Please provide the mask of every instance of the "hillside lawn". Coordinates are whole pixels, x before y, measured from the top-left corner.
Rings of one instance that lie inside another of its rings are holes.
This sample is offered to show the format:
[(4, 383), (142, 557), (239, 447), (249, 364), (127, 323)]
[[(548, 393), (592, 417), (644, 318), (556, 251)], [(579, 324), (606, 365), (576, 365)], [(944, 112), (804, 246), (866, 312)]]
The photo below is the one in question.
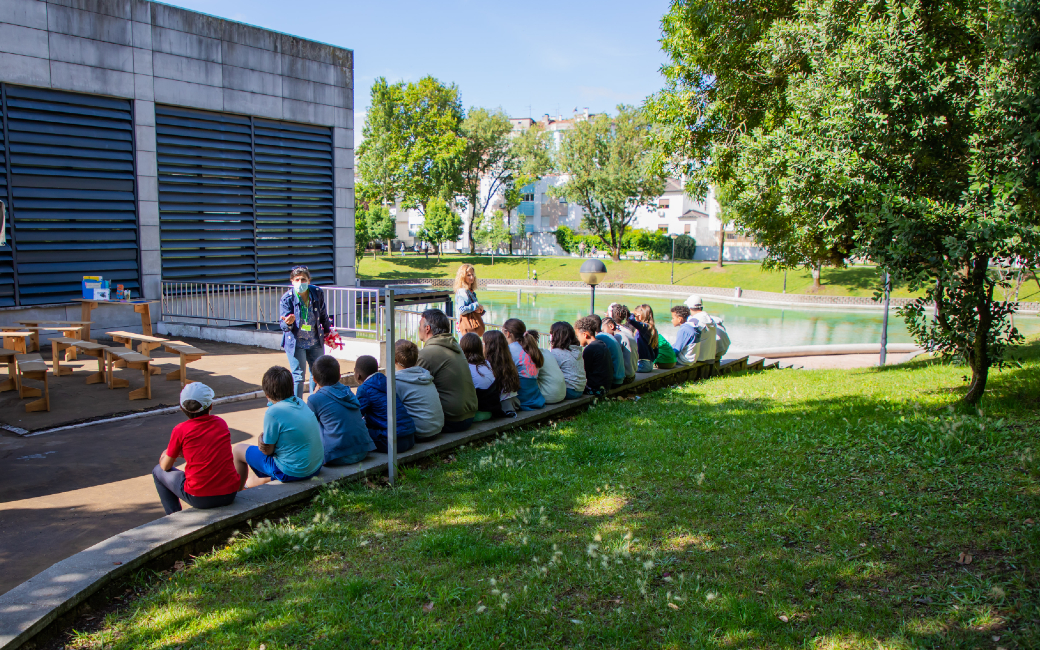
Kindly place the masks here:
[[(410, 253), (403, 257), (398, 253), (388, 257), (380, 253), (374, 261), (370, 252), (357, 267), (357, 277), (364, 279), (454, 278), (458, 265), (465, 262), (475, 265), (478, 278), (497, 279), (527, 279), (527, 262), (524, 256), (496, 256), (493, 264), (490, 256), (444, 255), (440, 263), (432, 254), (428, 260), (424, 256)], [(720, 270), (714, 262), (675, 262), (675, 285), (737, 288), (782, 293), (784, 284), (784, 271), (766, 271), (758, 262), (726, 263)], [(843, 269), (823, 268), (821, 274), (822, 286), (817, 295), (870, 297), (882, 283), (880, 271), (874, 266), (856, 265)], [(608, 271), (606, 282), (669, 284), (671, 264), (667, 262), (605, 261)], [(531, 257), (531, 266), (538, 271), (538, 280), (559, 280), (580, 281), (579, 269), (584, 260), (570, 257)], [(787, 293), (812, 293), (812, 273), (805, 269), (787, 271)], [(1019, 298), (1023, 302), (1040, 300), (1040, 285), (1031, 277), (1023, 284)], [(891, 294), (895, 297), (916, 297), (924, 292), (911, 293), (904, 287), (896, 286)]]
[(771, 371), (683, 385), (632, 399), (601, 401), (587, 413), (404, 469), (395, 489), (378, 482), (328, 488), (299, 514), (260, 527), (172, 573), (142, 573), (121, 608), (68, 640), (73, 648), (641, 648), (864, 648), (1040, 648), (1040, 343), (1030, 343), (1021, 366), (993, 372), (981, 412), (957, 407), (967, 369), (924, 360), (901, 366), (843, 371)]

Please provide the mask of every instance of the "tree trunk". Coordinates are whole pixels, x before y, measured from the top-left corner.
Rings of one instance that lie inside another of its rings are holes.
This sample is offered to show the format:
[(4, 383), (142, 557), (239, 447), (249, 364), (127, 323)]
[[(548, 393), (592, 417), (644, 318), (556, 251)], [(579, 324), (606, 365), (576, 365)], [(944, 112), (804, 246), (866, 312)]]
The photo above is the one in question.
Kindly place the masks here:
[(978, 325), (971, 350), (969, 351), (968, 362), (972, 372), (972, 376), (968, 391), (962, 400), (967, 404), (976, 405), (983, 396), (988, 378), (988, 372), (991, 362), (988, 353), (988, 338), (992, 324), (992, 284), (987, 291), (985, 280), (990, 258), (984, 256), (976, 260), (974, 267), (971, 271), (972, 278), (979, 300), (976, 309), (979, 316)]
[(821, 264), (817, 263), (812, 269), (812, 275), (813, 281), (812, 292), (818, 292), (822, 288), (821, 279)]
[(392, 256), (392, 239), (388, 239), (387, 242), (387, 246), (388, 254), (391, 258)]
[(475, 246), (473, 238), (473, 232), (474, 222), (476, 218), (476, 197), (470, 197), (471, 201), (471, 217), (470, 217), (467, 229), (467, 244), (471, 254), (475, 254)]
[(506, 211), (507, 223), (507, 228), (509, 243), (509, 254), (512, 255), (513, 253), (513, 239), (511, 225), (511, 210)]
[(725, 229), (725, 223), (720, 222), (720, 226), (718, 248), (718, 256), (717, 267), (722, 268), (724, 264)]

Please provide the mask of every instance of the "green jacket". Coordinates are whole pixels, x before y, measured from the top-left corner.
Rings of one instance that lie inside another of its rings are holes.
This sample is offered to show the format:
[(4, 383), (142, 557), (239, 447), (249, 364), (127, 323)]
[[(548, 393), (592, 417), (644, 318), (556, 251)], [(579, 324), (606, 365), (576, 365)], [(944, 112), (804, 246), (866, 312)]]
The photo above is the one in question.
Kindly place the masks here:
[(659, 344), (658, 353), (655, 363), (660, 364), (674, 364), (677, 362), (677, 358), (673, 348), (669, 343), (662, 335), (658, 334), (658, 340)]
[(426, 369), (433, 375), (433, 380), (439, 394), (445, 421), (455, 422), (472, 418), (476, 413), (478, 405), (476, 393), (468, 363), (457, 342), (450, 334), (438, 334), (426, 341), (419, 353), (417, 365)]

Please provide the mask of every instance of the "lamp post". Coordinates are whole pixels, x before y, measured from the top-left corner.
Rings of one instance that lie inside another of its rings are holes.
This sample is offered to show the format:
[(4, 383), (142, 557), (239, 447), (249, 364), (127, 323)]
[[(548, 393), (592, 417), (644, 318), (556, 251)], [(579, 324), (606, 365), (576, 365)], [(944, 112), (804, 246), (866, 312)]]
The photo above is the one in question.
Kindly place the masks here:
[(600, 259), (590, 258), (582, 264), (579, 271), (581, 279), (591, 287), (590, 315), (595, 313), (595, 286), (600, 283), (607, 272), (607, 268)]
[(671, 271), (670, 284), (674, 284), (674, 272), (675, 250), (675, 245), (678, 235), (679, 234), (673, 233), (669, 235), (672, 241), (671, 264)]
[(884, 296), (881, 341), (880, 347), (879, 366), (885, 367), (887, 359), (887, 346), (888, 324), (890, 301), (890, 296), (891, 282), (889, 273), (885, 270), (884, 273)]
[(527, 262), (527, 279), (530, 280), (531, 278), (530, 265), (530, 259), (531, 245), (533, 233), (531, 232), (526, 232), (525, 234), (527, 242), (527, 248), (526, 252)]

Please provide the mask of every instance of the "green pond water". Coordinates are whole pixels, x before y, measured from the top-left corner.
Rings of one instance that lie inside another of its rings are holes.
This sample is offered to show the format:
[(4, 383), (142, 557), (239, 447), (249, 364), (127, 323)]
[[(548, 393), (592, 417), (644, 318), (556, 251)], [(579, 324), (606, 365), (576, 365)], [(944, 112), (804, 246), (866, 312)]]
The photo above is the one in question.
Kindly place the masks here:
[[(881, 311), (798, 309), (737, 305), (705, 300), (704, 309), (713, 316), (721, 317), (731, 337), (733, 351), (808, 345), (876, 343), (880, 341), (882, 326)], [(520, 318), (531, 329), (537, 329), (546, 335), (553, 321), (563, 320), (572, 323), (589, 312), (589, 294), (536, 293), (522, 292), (518, 301), (517, 292), (482, 291), (477, 296), (488, 311), (484, 321), (500, 324), (509, 318)], [(653, 308), (659, 330), (670, 341), (675, 339), (675, 329), (670, 325), (669, 310), (673, 305), (683, 303), (681, 299), (612, 294), (605, 292), (596, 292), (596, 310), (601, 315), (612, 302), (626, 304), (631, 309), (644, 302)], [(902, 320), (893, 309), (890, 314), (888, 340), (893, 343), (913, 343)], [(1040, 318), (1017, 316), (1014, 323), (1025, 336), (1040, 335)]]

